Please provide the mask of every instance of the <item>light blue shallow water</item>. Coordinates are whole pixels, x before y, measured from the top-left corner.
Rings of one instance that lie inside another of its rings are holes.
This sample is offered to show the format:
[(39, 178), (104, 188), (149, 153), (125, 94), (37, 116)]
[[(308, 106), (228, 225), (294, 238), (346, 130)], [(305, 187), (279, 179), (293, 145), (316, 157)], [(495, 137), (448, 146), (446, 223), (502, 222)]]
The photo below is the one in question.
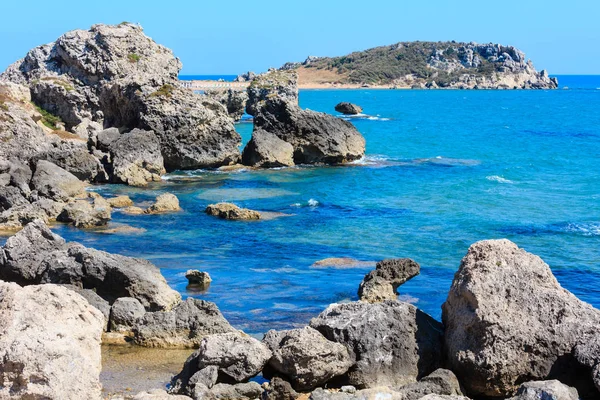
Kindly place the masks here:
[[(147, 258), (159, 266), (171, 285), (185, 295), (214, 301), (234, 325), (251, 333), (302, 325), (332, 302), (356, 298), (356, 288), (369, 267), (346, 269), (312, 269), (313, 262), (328, 257), (352, 257), (362, 260), (378, 260), (388, 257), (411, 257), (422, 265), (422, 274), (401, 287), (402, 295), (438, 319), (453, 275), (469, 245), (478, 240), (505, 237), (541, 257), (550, 265), (562, 285), (584, 300), (600, 307), (600, 89), (537, 91), (401, 91), (373, 90), (300, 92), (301, 106), (330, 113), (339, 101), (350, 101), (362, 105), (368, 117), (352, 120), (367, 140), (367, 157), (363, 162), (343, 167), (321, 167), (223, 173), (201, 171), (171, 174), (165, 182), (142, 190), (113, 185), (97, 188), (104, 194), (128, 194), (137, 202), (147, 202), (163, 191), (176, 193), (185, 212), (158, 216), (128, 216), (115, 211), (113, 221), (147, 229), (144, 234), (110, 235), (86, 232), (62, 225), (55, 230), (68, 239), (111, 252)], [(203, 214), (206, 204), (226, 200), (248, 208), (292, 214), (275, 220), (245, 223), (220, 220)], [(207, 270), (214, 280), (207, 294), (187, 292), (183, 274), (189, 267)], [(237, 126), (246, 141), (251, 133), (251, 123)]]

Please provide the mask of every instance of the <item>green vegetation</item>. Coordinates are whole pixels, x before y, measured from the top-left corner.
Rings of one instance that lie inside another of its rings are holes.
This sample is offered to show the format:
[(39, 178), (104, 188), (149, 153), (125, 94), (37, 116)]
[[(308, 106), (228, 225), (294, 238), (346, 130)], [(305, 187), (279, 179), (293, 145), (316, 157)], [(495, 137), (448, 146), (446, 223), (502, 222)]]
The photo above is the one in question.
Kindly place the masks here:
[(162, 97), (171, 98), (175, 88), (174, 86), (169, 84), (164, 84), (166, 85), (161, 86), (158, 90), (151, 94), (150, 93), (150, 97)]
[(141, 57), (138, 55), (134, 53), (131, 53), (127, 55), (129, 62), (134, 63), (136, 63), (140, 61)]
[[(67, 82), (59, 78), (53, 77), (44, 77), (40, 79), (43, 81), (49, 81), (57, 85), (61, 86), (68, 92), (69, 92), (75, 89)], [(39, 81), (35, 81), (32, 83), (36, 84), (40, 82)]]
[[(486, 55), (478, 54), (476, 48), (474, 54), (479, 56), (481, 63), (478, 68), (459, 69), (450, 72), (430, 66), (433, 56), (446, 64), (461, 64), (467, 46), (473, 47), (466, 43), (446, 42), (421, 42), (417, 41), (379, 47), (339, 57), (323, 57), (311, 62), (305, 67), (320, 69), (333, 70), (344, 76), (341, 83), (389, 84), (394, 80), (410, 75), (429, 81), (435, 80), (438, 85), (444, 86), (457, 81), (460, 76), (466, 73), (473, 75), (490, 77), (496, 72), (499, 65), (486, 59)], [(515, 51), (511, 48), (502, 48), (502, 50), (510, 53)]]
[(124, 21), (120, 23), (116, 26), (118, 26), (121, 27), (119, 26), (131, 25), (131, 23), (127, 21)]
[(62, 119), (61, 121), (60, 117), (54, 115), (38, 106), (33, 103), (32, 103), (35, 107), (36, 109), (42, 116), (41, 122), (47, 127), (53, 130), (54, 130), (58, 129), (58, 125), (62, 123)]
[(0, 109), (1, 109), (5, 111), (9, 111), (8, 105), (3, 101), (0, 98)]

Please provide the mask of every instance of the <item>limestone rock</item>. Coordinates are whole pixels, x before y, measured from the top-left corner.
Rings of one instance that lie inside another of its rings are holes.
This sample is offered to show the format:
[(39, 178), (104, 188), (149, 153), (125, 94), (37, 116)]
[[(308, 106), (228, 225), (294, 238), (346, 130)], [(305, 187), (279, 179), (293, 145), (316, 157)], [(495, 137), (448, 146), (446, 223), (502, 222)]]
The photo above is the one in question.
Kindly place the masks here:
[(363, 280), (359, 286), (358, 295), (360, 300), (372, 303), (380, 302), (388, 300), (397, 300), (397, 294), (395, 292), (391, 283), (385, 279), (379, 276), (375, 276), (367, 281)]
[(139, 319), (133, 328), (135, 342), (140, 345), (150, 347), (194, 348), (200, 345), (204, 337), (209, 335), (234, 331), (214, 303), (196, 299), (188, 298), (169, 311), (146, 313), (143, 318)]
[(262, 395), (261, 400), (296, 400), (300, 395), (292, 387), (290, 383), (278, 377), (273, 377), (270, 382), (268, 388), (264, 391)]
[(335, 107), (336, 111), (346, 115), (354, 115), (362, 113), (363, 109), (359, 106), (352, 103), (346, 102), (339, 102)]
[(294, 147), (290, 144), (281, 139), (274, 134), (261, 129), (256, 129), (253, 133), (250, 141), (246, 146), (242, 154), (242, 163), (249, 166), (267, 168), (285, 167), (294, 165)]
[(420, 265), (410, 259), (407, 258), (403, 259), (386, 259), (376, 264), (376, 269), (368, 273), (364, 278), (359, 287), (358, 295), (361, 300), (372, 302), (377, 302), (387, 300), (394, 300), (398, 297), (397, 288), (410, 279), (419, 274), (420, 270)]
[(133, 201), (127, 196), (123, 195), (121, 196), (114, 197), (112, 198), (108, 198), (107, 200), (111, 207), (118, 208), (124, 208), (133, 206)]
[(139, 207), (134, 206), (130, 206), (125, 208), (122, 210), (123, 213), (131, 215), (137, 215), (144, 214), (145, 212), (145, 210)]
[(344, 375), (354, 363), (344, 345), (329, 340), (316, 330), (310, 327), (283, 331), (268, 331), (263, 340), (273, 353), (273, 356), (269, 362), (270, 367), (289, 378), (295, 389), (303, 391), (309, 390), (322, 385), (334, 377)]
[[(442, 308), (444, 324), (446, 328), (445, 347), (449, 367), (455, 372), (470, 394), (492, 396), (506, 396), (512, 394), (523, 380), (557, 378), (564, 382), (575, 381), (583, 373), (578, 369), (572, 353), (575, 346), (596, 336), (600, 320), (600, 311), (581, 301), (560, 286), (550, 269), (540, 258), (527, 252), (508, 240), (489, 240), (475, 243), (471, 246), (454, 278), (448, 297)], [(591, 386), (591, 369), (587, 368), (587, 372)]]
[(111, 306), (108, 302), (98, 295), (97, 295), (95, 291), (88, 289), (84, 289), (80, 287), (72, 285), (61, 285), (64, 287), (77, 293), (85, 299), (87, 300), (90, 305), (98, 310), (102, 313), (104, 318), (104, 323), (103, 328), (106, 332), (108, 330), (108, 326), (110, 315)]
[(74, 197), (81, 196), (85, 196), (85, 186), (77, 177), (54, 164), (48, 161), (38, 160), (31, 182), (31, 186), (42, 196), (57, 201), (66, 201)]
[(117, 183), (125, 183), (131, 186), (146, 186), (148, 182), (156, 181), (160, 181), (162, 175), (166, 172), (164, 166), (164, 161), (161, 153), (160, 144), (154, 132), (136, 129), (122, 135), (110, 144), (110, 150), (112, 161), (112, 168), (113, 180)]
[(231, 399), (246, 400), (246, 399), (251, 400), (260, 398), (262, 392), (262, 388), (257, 382), (247, 382), (245, 383), (238, 383), (233, 385), (220, 383), (215, 385), (210, 391), (210, 396), (212, 396), (216, 399), (220, 399), (227, 400)]
[(97, 207), (93, 206), (86, 200), (76, 200), (65, 205), (61, 213), (57, 216), (57, 220), (63, 222), (71, 222), (75, 227), (82, 228), (92, 228), (107, 225), (111, 218), (110, 207)]
[(207, 90), (203, 93), (208, 97), (217, 101), (226, 107), (230, 117), (235, 121), (239, 121), (242, 117), (244, 113), (248, 96), (247, 92), (237, 90), (229, 89), (225, 91), (221, 90)]
[(208, 273), (209, 272), (204, 272), (197, 270), (188, 270), (185, 275), (186, 279), (187, 279), (190, 285), (194, 285), (207, 286), (213, 281)]
[(137, 299), (129, 297), (121, 297), (114, 302), (111, 308), (109, 328), (111, 332), (130, 332), (132, 328), (138, 320), (143, 317), (145, 313), (145, 309), (141, 303)]
[(205, 211), (208, 215), (216, 216), (223, 219), (236, 220), (257, 220), (261, 218), (260, 213), (256, 211), (244, 208), (241, 208), (231, 203), (219, 203), (208, 205)]
[(179, 201), (177, 197), (170, 193), (165, 193), (157, 196), (155, 203), (145, 210), (145, 214), (158, 214), (172, 212), (180, 211)]
[(132, 400), (192, 400), (190, 397), (181, 395), (173, 395), (168, 393), (162, 389), (155, 389), (144, 392), (140, 392), (133, 396)]
[(65, 288), (54, 285), (28, 286), (23, 288), (13, 283), (0, 282), (0, 358), (1, 362), (0, 375), (0, 399), (88, 399), (92, 400), (101, 399), (101, 387), (99, 379), (101, 363), (100, 339), (104, 322), (101, 313), (89, 305), (87, 301), (77, 294)]
[(349, 383), (357, 387), (396, 386), (412, 383), (418, 379), (429, 374), (439, 367), (441, 359), (443, 328), (441, 324), (412, 305), (396, 301), (386, 301), (378, 303), (355, 302), (331, 305), (317, 317), (311, 320), (310, 326), (322, 333), (328, 340), (344, 344), (355, 362), (347, 374)]
[(458, 380), (452, 371), (444, 369), (438, 369), (429, 375), (423, 378), (418, 382), (406, 385), (396, 390), (402, 394), (404, 400), (417, 400), (429, 394), (453, 396), (462, 396), (463, 394)]
[(288, 102), (294, 104), (298, 104), (298, 77), (295, 72), (283, 71), (277, 71), (273, 70), (266, 73), (254, 76), (248, 88), (248, 98), (246, 106), (246, 110), (248, 114), (256, 117), (260, 109), (264, 107), (269, 100), (277, 98), (284, 102)]
[(576, 389), (563, 384), (557, 380), (551, 380), (549, 381), (535, 381), (523, 383), (519, 388), (515, 397), (512, 397), (511, 400), (537, 400), (541, 399), (546, 400), (578, 400), (579, 396)]

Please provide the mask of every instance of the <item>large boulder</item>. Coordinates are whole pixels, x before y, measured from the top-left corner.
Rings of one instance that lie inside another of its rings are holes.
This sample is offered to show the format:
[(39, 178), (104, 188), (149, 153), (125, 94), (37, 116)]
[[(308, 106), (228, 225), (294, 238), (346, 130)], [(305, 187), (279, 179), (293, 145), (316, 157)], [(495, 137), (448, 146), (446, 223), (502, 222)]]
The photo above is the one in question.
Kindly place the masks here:
[(181, 210), (178, 198), (174, 195), (170, 193), (163, 193), (157, 197), (155, 202), (144, 211), (144, 213), (149, 214), (159, 214), (172, 212), (176, 212)]
[(417, 400), (427, 395), (431, 394), (449, 396), (462, 396), (463, 393), (458, 380), (452, 371), (444, 369), (438, 369), (429, 375), (423, 378), (418, 382), (406, 385), (396, 390), (403, 395), (403, 400)]
[(37, 162), (31, 182), (31, 187), (37, 191), (39, 195), (57, 201), (67, 201), (71, 198), (79, 196), (85, 196), (85, 185), (75, 176), (57, 165), (45, 160), (41, 160)]
[(246, 112), (250, 115), (256, 117), (262, 108), (270, 101), (275, 98), (293, 104), (298, 104), (298, 77), (295, 72), (287, 71), (270, 70), (269, 72), (258, 75), (254, 75), (250, 84), (247, 90), (248, 98), (246, 105)]
[(130, 132), (121, 135), (109, 145), (112, 162), (112, 178), (115, 183), (125, 183), (131, 186), (146, 186), (148, 182), (157, 181), (161, 181), (161, 176), (165, 173), (164, 162), (161, 152), (160, 144), (154, 132), (135, 129)]
[(363, 109), (359, 106), (355, 104), (347, 102), (339, 102), (335, 107), (336, 111), (346, 115), (356, 115), (362, 113)]
[(210, 98), (217, 101), (226, 107), (230, 117), (235, 121), (239, 121), (242, 117), (244, 113), (248, 96), (247, 92), (237, 90), (230, 89), (226, 90), (208, 90), (203, 93)]
[(310, 326), (322, 333), (329, 340), (343, 344), (353, 358), (354, 364), (347, 373), (348, 383), (358, 387), (395, 386), (409, 384), (439, 368), (441, 360), (443, 328), (440, 323), (410, 304), (397, 301), (385, 301), (379, 303), (355, 302), (331, 305), (317, 317), (311, 320)]
[(143, 306), (137, 299), (130, 297), (123, 297), (117, 299), (113, 304), (110, 310), (110, 317), (109, 328), (111, 332), (123, 332), (125, 333), (130, 332), (135, 323), (145, 315), (145, 309)]
[(508, 240), (490, 240), (475, 243), (469, 249), (456, 274), (446, 301), (443, 305), (443, 321), (446, 329), (445, 346), (449, 367), (458, 375), (469, 393), (478, 396), (502, 397), (514, 393), (523, 381), (535, 379), (541, 380), (557, 378), (566, 383), (582, 384), (577, 381), (583, 378), (591, 387), (591, 367), (577, 363), (573, 350), (580, 343), (591, 341), (597, 334), (600, 321), (600, 311), (581, 301), (560, 286), (550, 269), (540, 258), (527, 252)]
[(342, 375), (353, 365), (353, 361), (344, 345), (329, 340), (316, 330), (310, 327), (283, 331), (269, 330), (262, 341), (273, 351), (273, 356), (269, 362), (269, 366), (279, 373), (288, 377), (296, 390), (306, 391), (322, 385), (334, 377)]
[(235, 331), (223, 316), (215, 304), (207, 301), (189, 298), (169, 311), (164, 311), (147, 313), (133, 325), (134, 339), (135, 343), (148, 347), (177, 348), (197, 348), (207, 335), (231, 332)]
[(102, 314), (76, 293), (60, 286), (48, 285), (21, 287), (14, 283), (0, 282), (0, 383), (0, 399), (42, 399), (69, 400), (88, 399), (93, 400), (102, 398), (99, 377), (101, 366), (101, 352), (100, 343), (104, 322)]
[(412, 260), (407, 258), (401, 259), (388, 259), (381, 261), (376, 264), (376, 269), (368, 273), (364, 278), (359, 287), (358, 295), (361, 300), (371, 302), (377, 302), (387, 300), (393, 300), (397, 298), (397, 291), (398, 287), (410, 279), (419, 274), (420, 270), (419, 264)]
[(110, 207), (101, 207), (93, 205), (88, 200), (76, 200), (65, 205), (61, 212), (57, 217), (57, 221), (71, 223), (76, 227), (81, 228), (92, 228), (107, 225), (111, 218), (111, 211)]
[(523, 383), (519, 388), (515, 397), (508, 400), (579, 400), (579, 396), (576, 389), (563, 384), (557, 380), (552, 380), (548, 381), (535, 381)]
[(121, 256), (85, 247), (77, 243), (67, 243), (59, 236), (55, 234), (41, 221), (34, 221), (9, 239), (0, 251), (0, 279), (25, 285), (45, 283), (70, 284), (89, 289), (95, 289), (98, 295), (111, 303), (119, 297), (135, 297), (149, 311), (168, 310), (180, 302), (180, 295), (170, 288), (157, 267), (145, 260)]
[(245, 147), (242, 154), (242, 163), (249, 166), (266, 168), (287, 167), (294, 165), (294, 147), (289, 143), (281, 139), (273, 133), (260, 129), (254, 129), (251, 139)]
[(261, 214), (257, 211), (239, 207), (234, 204), (230, 203), (218, 203), (216, 204), (211, 204), (206, 207), (205, 212), (209, 215), (218, 217), (223, 219), (234, 220), (257, 220), (261, 218)]

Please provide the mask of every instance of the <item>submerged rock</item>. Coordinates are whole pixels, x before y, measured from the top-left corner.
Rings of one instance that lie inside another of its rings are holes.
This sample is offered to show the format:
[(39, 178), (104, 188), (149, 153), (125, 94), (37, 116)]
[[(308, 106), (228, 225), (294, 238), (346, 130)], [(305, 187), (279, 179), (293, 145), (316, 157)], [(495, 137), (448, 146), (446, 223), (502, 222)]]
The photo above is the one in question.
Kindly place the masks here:
[(244, 208), (241, 208), (231, 203), (219, 203), (215, 204), (208, 205), (205, 211), (208, 215), (216, 216), (223, 219), (236, 220), (257, 220), (261, 218), (261, 214), (256, 211)]
[(305, 391), (322, 385), (334, 377), (342, 375), (354, 364), (347, 350), (342, 344), (330, 341), (316, 330), (310, 327), (303, 328), (284, 331), (268, 331), (263, 340), (273, 353), (273, 357), (269, 360), (269, 366), (290, 379), (295, 389)]
[(396, 301), (386, 301), (378, 303), (355, 302), (331, 305), (317, 317), (311, 320), (310, 326), (322, 333), (329, 340), (343, 344), (347, 348), (355, 363), (347, 373), (348, 383), (361, 388), (368, 387), (405, 385), (431, 373), (440, 366), (441, 361), (443, 328), (441, 324), (412, 305)]
[(174, 195), (170, 193), (165, 193), (158, 196), (154, 204), (153, 204), (144, 211), (144, 213), (149, 214), (158, 214), (172, 212), (176, 212), (181, 210), (178, 198)]
[(197, 348), (201, 343), (204, 337), (208, 335), (231, 332), (235, 331), (223, 316), (215, 304), (206, 301), (189, 298), (169, 311), (163, 311), (147, 313), (133, 325), (134, 343), (148, 347), (179, 348)]
[(588, 342), (597, 335), (600, 318), (600, 311), (581, 301), (560, 286), (550, 269), (540, 258), (527, 252), (508, 240), (479, 241), (471, 246), (454, 278), (448, 297), (442, 308), (444, 324), (446, 328), (445, 347), (449, 367), (457, 374), (470, 394), (501, 397), (513, 394), (523, 380), (557, 378), (564, 382), (573, 382), (578, 388), (587, 377), (588, 390), (592, 383), (591, 368), (577, 363), (573, 350), (580, 343)]
[(363, 109), (359, 106), (348, 102), (339, 102), (335, 107), (336, 111), (346, 115), (354, 115), (362, 113)]
[(46, 285), (22, 287), (13, 283), (0, 282), (0, 382), (0, 399), (55, 399), (76, 400), (83, 399), (98, 400), (102, 398), (99, 378), (101, 367), (100, 339), (105, 319), (98, 310), (89, 305), (84, 298), (72, 291), (56, 285)]

